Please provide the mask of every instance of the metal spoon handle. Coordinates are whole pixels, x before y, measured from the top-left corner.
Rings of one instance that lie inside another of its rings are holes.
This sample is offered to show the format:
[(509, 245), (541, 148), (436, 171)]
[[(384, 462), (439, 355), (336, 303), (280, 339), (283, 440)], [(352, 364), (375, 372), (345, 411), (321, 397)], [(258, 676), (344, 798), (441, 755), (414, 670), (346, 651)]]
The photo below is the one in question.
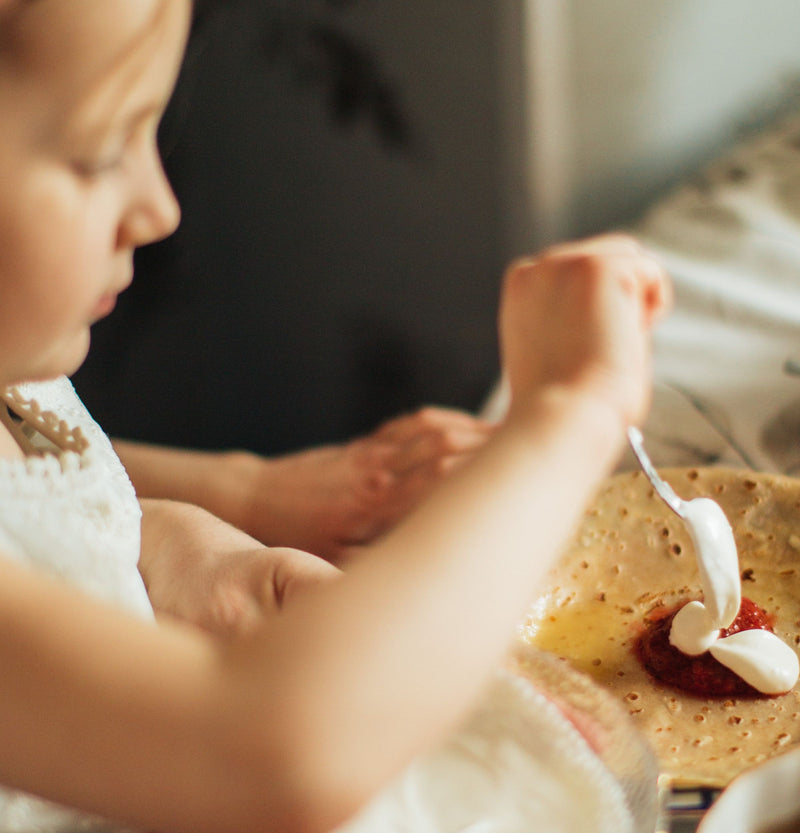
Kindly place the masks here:
[(640, 430), (634, 426), (630, 426), (627, 431), (628, 439), (633, 451), (637, 458), (642, 469), (658, 494), (671, 510), (683, 518), (683, 507), (684, 501), (676, 495), (672, 488), (665, 481), (661, 479), (644, 448), (642, 435)]

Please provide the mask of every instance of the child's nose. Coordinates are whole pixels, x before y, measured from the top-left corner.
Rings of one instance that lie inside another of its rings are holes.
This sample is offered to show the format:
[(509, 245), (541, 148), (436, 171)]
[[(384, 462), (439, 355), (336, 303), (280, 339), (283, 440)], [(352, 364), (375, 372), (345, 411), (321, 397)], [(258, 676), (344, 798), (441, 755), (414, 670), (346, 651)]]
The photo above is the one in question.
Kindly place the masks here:
[(162, 239), (172, 234), (178, 228), (181, 217), (181, 211), (179, 203), (170, 183), (159, 162), (158, 171), (158, 180), (159, 184), (154, 200), (155, 205), (153, 213), (154, 224), (153, 232), (156, 236), (156, 240)]
[(180, 206), (159, 160), (152, 164), (148, 176), (142, 178), (136, 185), (136, 196), (120, 227), (119, 242), (120, 246), (134, 248), (156, 242), (172, 234), (178, 227), (181, 215)]

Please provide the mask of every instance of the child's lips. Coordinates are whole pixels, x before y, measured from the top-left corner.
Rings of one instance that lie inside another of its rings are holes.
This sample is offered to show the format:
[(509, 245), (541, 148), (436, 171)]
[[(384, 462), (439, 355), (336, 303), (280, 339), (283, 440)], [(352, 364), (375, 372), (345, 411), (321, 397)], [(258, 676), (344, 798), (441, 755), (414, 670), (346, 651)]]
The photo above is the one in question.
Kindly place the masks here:
[(108, 315), (112, 312), (116, 305), (119, 294), (129, 287), (132, 281), (132, 273), (128, 276), (112, 289), (101, 296), (96, 305), (92, 313), (93, 317), (95, 321)]
[(109, 292), (102, 296), (96, 305), (92, 312), (92, 318), (96, 321), (110, 314), (116, 306), (117, 296), (117, 292)]

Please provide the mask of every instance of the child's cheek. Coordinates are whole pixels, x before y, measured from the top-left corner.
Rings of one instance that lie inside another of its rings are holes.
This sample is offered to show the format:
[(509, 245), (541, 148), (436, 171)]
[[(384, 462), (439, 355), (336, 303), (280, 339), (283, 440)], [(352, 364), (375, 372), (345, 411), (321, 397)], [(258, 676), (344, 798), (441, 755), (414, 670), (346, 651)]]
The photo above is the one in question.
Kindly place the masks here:
[(41, 175), (31, 195), (31, 213), (40, 219), (40, 225), (38, 246), (42, 254), (59, 266), (58, 273), (83, 274), (84, 280), (107, 279), (108, 261), (112, 253), (117, 232), (115, 224), (116, 208), (112, 190), (99, 183), (87, 184), (69, 170), (60, 169)]

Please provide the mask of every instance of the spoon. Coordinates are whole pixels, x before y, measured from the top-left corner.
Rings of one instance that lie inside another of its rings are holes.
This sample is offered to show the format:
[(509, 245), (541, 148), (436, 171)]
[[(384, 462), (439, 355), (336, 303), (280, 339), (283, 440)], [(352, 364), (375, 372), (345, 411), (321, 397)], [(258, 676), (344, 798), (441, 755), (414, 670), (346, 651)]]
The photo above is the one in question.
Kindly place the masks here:
[(712, 656), (762, 693), (771, 694), (783, 693), (791, 689), (800, 674), (800, 663), (794, 651), (773, 633), (765, 630), (745, 630), (720, 638), (720, 629), (729, 627), (736, 617), (741, 603), (741, 583), (739, 575), (738, 554), (731, 527), (719, 504), (707, 497), (683, 501), (658, 474), (644, 448), (642, 433), (632, 425), (628, 430), (628, 439), (642, 469), (658, 495), (684, 522), (693, 541), (704, 597), (704, 602), (690, 602), (677, 612), (670, 633), (670, 643), (691, 657), (709, 651)]
[(658, 494), (671, 510), (685, 520), (685, 501), (678, 497), (668, 483), (661, 479), (644, 448), (642, 433), (636, 426), (629, 426), (627, 430), (628, 439), (632, 449), (641, 467)]
[[(642, 434), (638, 428), (631, 425), (628, 429), (628, 440), (644, 472), (658, 494), (671, 510), (682, 519), (693, 541), (704, 595), (704, 605), (710, 616), (710, 626), (715, 629), (728, 627), (736, 617), (741, 603), (741, 586), (739, 574), (738, 553), (730, 525), (720, 506), (709, 498), (696, 498), (689, 501), (682, 500), (665, 481), (661, 479), (644, 448)], [(697, 637), (703, 641), (709, 635)]]

